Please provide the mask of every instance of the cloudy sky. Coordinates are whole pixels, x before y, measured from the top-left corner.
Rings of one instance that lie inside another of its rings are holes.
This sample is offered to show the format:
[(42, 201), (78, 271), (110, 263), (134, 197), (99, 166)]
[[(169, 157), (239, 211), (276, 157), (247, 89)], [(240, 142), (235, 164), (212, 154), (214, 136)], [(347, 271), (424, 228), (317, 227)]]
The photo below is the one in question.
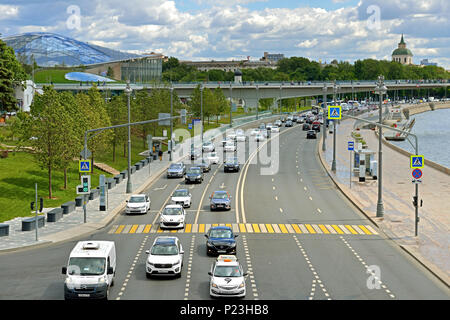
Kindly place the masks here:
[(3, 37), (28, 32), (52, 32), (115, 49), (140, 53), (154, 51), (183, 60), (242, 59), (248, 56), (253, 60), (260, 59), (265, 51), (272, 53), (284, 53), (286, 57), (299, 56), (318, 61), (342, 60), (352, 62), (358, 59), (370, 58), (390, 60), (403, 32), (408, 48), (412, 49), (414, 63), (419, 64), (421, 59), (427, 58), (450, 70), (450, 0), (174, 0), (32, 0), (0, 0), (0, 32)]

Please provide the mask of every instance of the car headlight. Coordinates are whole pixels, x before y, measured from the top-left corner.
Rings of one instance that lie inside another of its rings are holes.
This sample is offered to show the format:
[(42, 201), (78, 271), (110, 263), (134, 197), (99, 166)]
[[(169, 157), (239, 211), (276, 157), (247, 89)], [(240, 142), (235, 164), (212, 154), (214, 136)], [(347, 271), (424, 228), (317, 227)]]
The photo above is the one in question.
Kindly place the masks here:
[(213, 283), (210, 285), (214, 288), (218, 288), (218, 286), (214, 283)]
[(207, 243), (208, 248), (209, 247), (213, 247), (213, 244), (208, 242)]
[(239, 288), (241, 288), (245, 287), (245, 282), (243, 281), (239, 286)]
[(106, 282), (106, 277), (101, 277), (98, 279), (98, 283), (101, 284), (102, 284)]
[(176, 261), (173, 265), (173, 266), (177, 265), (182, 261), (180, 260)]
[(153, 267), (155, 265), (152, 263), (147, 261), (147, 263), (148, 265)]
[(232, 247), (236, 247), (236, 243), (234, 242), (235, 243), (230, 243), (230, 245), (228, 246)]
[(74, 289), (75, 286), (74, 283), (70, 277), (67, 277), (65, 281), (65, 283), (68, 289)]

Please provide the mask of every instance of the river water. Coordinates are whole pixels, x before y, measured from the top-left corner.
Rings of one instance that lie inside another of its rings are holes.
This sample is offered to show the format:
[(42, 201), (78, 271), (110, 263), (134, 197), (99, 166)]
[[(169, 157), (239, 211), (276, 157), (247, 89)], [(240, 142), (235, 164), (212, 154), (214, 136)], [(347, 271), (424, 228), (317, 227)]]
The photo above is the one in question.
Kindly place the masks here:
[[(418, 135), (418, 142), (419, 154), (424, 155), (425, 158), (447, 167), (450, 168), (450, 143), (449, 139), (450, 135), (450, 109), (439, 109), (441, 110), (430, 111), (412, 116), (411, 118), (416, 118), (416, 121), (411, 133)], [(389, 141), (392, 143), (414, 154), (414, 149), (406, 139), (405, 141)], [(413, 144), (415, 143), (414, 138), (409, 137)]]

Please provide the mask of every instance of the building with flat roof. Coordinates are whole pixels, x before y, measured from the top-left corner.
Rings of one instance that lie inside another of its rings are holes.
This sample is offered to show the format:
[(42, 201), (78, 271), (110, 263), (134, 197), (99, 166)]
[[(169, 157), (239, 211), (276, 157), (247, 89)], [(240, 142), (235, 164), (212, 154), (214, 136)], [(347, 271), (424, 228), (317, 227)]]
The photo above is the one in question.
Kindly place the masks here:
[(254, 69), (262, 67), (263, 68), (268, 68), (275, 69), (277, 65), (270, 62), (262, 61), (241, 60), (235, 61), (234, 60), (228, 61), (218, 61), (213, 60), (209, 61), (181, 61), (179, 62), (194, 67), (198, 70), (201, 71), (218, 70), (222, 70), (226, 72), (234, 72), (240, 69)]
[(264, 55), (260, 60), (260, 61), (264, 61), (271, 62), (276, 64), (279, 60), (281, 60), (285, 58), (284, 54), (276, 54), (265, 52), (264, 51)]
[(422, 61), (421, 59), (420, 65), (423, 66), (437, 66), (437, 63), (432, 62), (427, 59), (423, 59)]

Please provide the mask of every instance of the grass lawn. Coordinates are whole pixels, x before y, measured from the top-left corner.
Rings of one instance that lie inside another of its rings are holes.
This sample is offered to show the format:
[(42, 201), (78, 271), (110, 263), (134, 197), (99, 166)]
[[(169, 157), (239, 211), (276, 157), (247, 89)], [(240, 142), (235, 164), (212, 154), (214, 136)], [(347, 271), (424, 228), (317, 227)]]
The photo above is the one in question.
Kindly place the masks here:
[(67, 69), (48, 69), (46, 70), (40, 70), (35, 72), (34, 77), (35, 83), (51, 83), (49, 82), (58, 83), (76, 83), (79, 81), (74, 81), (68, 80), (64, 77), (66, 73), (73, 72), (73, 70)]
[[(7, 158), (0, 159), (0, 222), (9, 220), (15, 217), (19, 217), (34, 216), (30, 209), (30, 202), (35, 201), (35, 183), (38, 183), (38, 197), (44, 198), (44, 207), (58, 207), (62, 204), (68, 201), (73, 201), (77, 195), (75, 189), (80, 183), (78, 171), (78, 162), (74, 161), (68, 171), (68, 185), (66, 190), (63, 189), (64, 183), (64, 175), (62, 170), (54, 171), (52, 175), (52, 190), (54, 199), (48, 199), (48, 175), (46, 170), (40, 169), (30, 153), (18, 152), (16, 153), (10, 153)], [(99, 183), (99, 174), (105, 174), (108, 178), (113, 176), (97, 169), (92, 176), (91, 187), (96, 188)]]

